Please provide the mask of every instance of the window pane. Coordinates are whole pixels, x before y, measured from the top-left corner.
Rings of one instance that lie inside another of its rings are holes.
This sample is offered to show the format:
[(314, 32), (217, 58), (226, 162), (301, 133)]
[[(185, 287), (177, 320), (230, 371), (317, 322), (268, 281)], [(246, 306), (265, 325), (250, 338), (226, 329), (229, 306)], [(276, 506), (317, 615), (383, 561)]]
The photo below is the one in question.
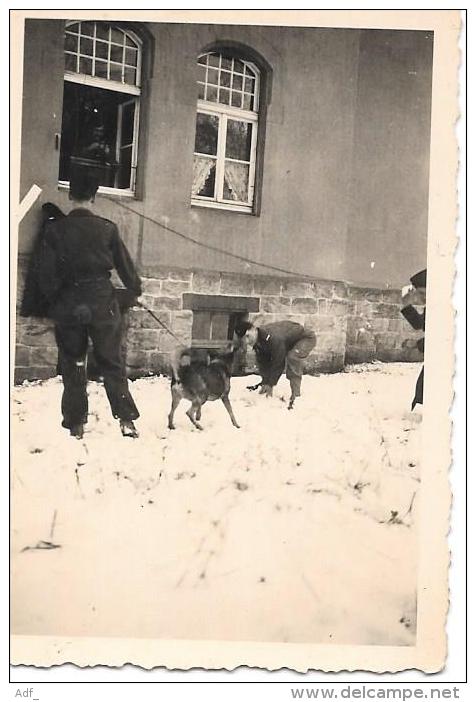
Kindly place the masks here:
[(111, 61), (122, 63), (123, 61), (123, 47), (119, 47), (114, 45), (111, 45), (111, 50), (110, 57)]
[(235, 59), (234, 61), (234, 65), (233, 69), (234, 73), (244, 74), (244, 66), (243, 62)]
[(221, 71), (220, 74), (220, 85), (226, 87), (230, 87), (231, 81), (231, 75), (232, 74)]
[(205, 55), (198, 58), (198, 63), (201, 64), (206, 65), (207, 63), (207, 55)]
[(107, 43), (100, 41), (96, 41), (96, 57), (106, 59), (108, 58), (108, 54), (109, 46)]
[(205, 99), (205, 87), (203, 83), (198, 83), (198, 99), (201, 100)]
[(219, 54), (215, 53), (208, 55), (208, 65), (211, 66), (218, 67), (219, 65)]
[(232, 91), (232, 106), (240, 108), (242, 107), (242, 92)]
[(230, 99), (230, 90), (226, 89), (220, 89), (219, 94), (219, 102), (222, 104), (229, 105)]
[(228, 329), (229, 315), (223, 312), (217, 312), (212, 314), (212, 319), (211, 340), (227, 340), (228, 333)]
[(121, 45), (124, 43), (124, 33), (119, 30), (112, 28), (111, 29), (111, 41)]
[(254, 79), (248, 78), (249, 77), (245, 78), (245, 91), (246, 91), (250, 93), (254, 93), (254, 88), (255, 90), (254, 83)]
[(131, 85), (135, 85), (136, 83), (136, 69), (134, 68), (127, 67), (125, 68), (124, 77), (124, 82), (127, 84)]
[(226, 200), (248, 202), (248, 191), (249, 169), (249, 165), (233, 162), (225, 161), (223, 198)]
[(81, 35), (93, 36), (94, 32), (94, 22), (81, 22), (80, 25), (80, 29)]
[(130, 187), (131, 177), (131, 168), (132, 150), (132, 146), (121, 149), (120, 154), (120, 163), (116, 179), (115, 187), (125, 189)]
[(200, 196), (212, 198), (214, 197), (215, 185), (215, 160), (210, 158), (194, 155), (192, 192), (192, 196)]
[(206, 99), (209, 101), (213, 102), (217, 102), (218, 92), (217, 88), (208, 85), (206, 89)]
[(197, 113), (196, 119), (195, 152), (210, 155), (216, 155), (217, 151), (218, 130), (219, 120), (217, 116), (200, 113)]
[(65, 57), (65, 70), (67, 71), (76, 72), (77, 70), (77, 60), (76, 56), (68, 54), (66, 54)]
[(80, 53), (88, 56), (92, 56), (93, 52), (93, 40), (88, 38), (81, 37), (80, 42)]
[(115, 64), (111, 62), (110, 67), (110, 78), (111, 80), (122, 81), (122, 66), (119, 64)]
[(65, 42), (64, 47), (66, 51), (78, 52), (78, 36), (76, 35), (74, 36), (66, 33), (65, 38)]
[(132, 47), (136, 47), (136, 45), (134, 41), (126, 35), (126, 45)]
[(107, 79), (107, 62), (96, 59), (95, 64), (95, 75), (98, 77)]
[(79, 25), (78, 23), (74, 23), (74, 24), (67, 26), (65, 31), (69, 33), (73, 33), (77, 35), (79, 31)]
[(192, 339), (197, 340), (209, 340), (211, 337), (211, 313), (207, 311), (193, 311), (192, 334)]
[(122, 111), (122, 125), (120, 139), (120, 146), (132, 144), (133, 139), (135, 107), (135, 102), (131, 101), (133, 102), (128, 102), (128, 104), (123, 106)]
[(250, 160), (252, 128), (252, 124), (246, 122), (228, 119), (227, 124), (226, 149), (226, 157), (246, 161)]
[(209, 68), (208, 70), (208, 74), (207, 79), (208, 79), (208, 83), (216, 85), (218, 84), (218, 70)]
[(254, 101), (253, 96), (246, 93), (243, 96), (243, 109), (252, 110), (253, 108)]
[(222, 60), (221, 67), (228, 70), (231, 70), (232, 66), (232, 60), (231, 58), (227, 58), (223, 56), (222, 55)]
[(79, 72), (82, 73), (89, 75), (92, 75), (92, 60), (88, 58), (80, 58)]
[(138, 54), (137, 50), (126, 48), (125, 53), (125, 63), (132, 66), (137, 66), (137, 60)]
[(107, 40), (109, 39), (109, 25), (105, 23), (98, 22), (96, 25), (96, 37), (99, 38)]
[(233, 74), (233, 88), (237, 89), (238, 90), (242, 90), (243, 86), (243, 77), (244, 76), (240, 75)]

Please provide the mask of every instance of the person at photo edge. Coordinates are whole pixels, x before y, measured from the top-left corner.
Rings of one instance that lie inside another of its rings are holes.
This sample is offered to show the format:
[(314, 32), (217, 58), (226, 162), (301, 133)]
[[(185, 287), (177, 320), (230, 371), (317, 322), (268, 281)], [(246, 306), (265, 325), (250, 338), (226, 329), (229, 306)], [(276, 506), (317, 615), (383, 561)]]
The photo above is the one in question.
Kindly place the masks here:
[(288, 409), (292, 409), (296, 398), (301, 397), (301, 385), (304, 368), (304, 361), (316, 345), (316, 335), (314, 331), (305, 327), (298, 323), (284, 320), (257, 327), (248, 321), (244, 320), (237, 323), (235, 327), (235, 333), (238, 338), (245, 338), (247, 344), (252, 347), (255, 352), (259, 373), (263, 379), (257, 386), (250, 386), (251, 391), (260, 387), (260, 392), (268, 397), (272, 396), (273, 388), (277, 383), (283, 372), (286, 368), (286, 376), (290, 383), (291, 393)]
[(69, 196), (75, 207), (65, 216), (45, 223), (38, 267), (38, 286), (49, 304), (49, 317), (55, 321), (55, 333), (64, 388), (61, 406), (63, 418), (62, 424), (75, 438), (82, 438), (88, 414), (86, 358), (89, 338), (92, 342), (94, 355), (104, 380), (104, 385), (113, 416), (118, 419), (123, 436), (137, 438), (138, 434), (134, 422), (140, 415), (129, 390), (121, 347), (122, 321), (119, 306), (110, 277), (112, 269), (116, 270), (132, 300), (142, 294), (141, 282), (128, 251), (121, 239), (116, 224), (96, 215), (89, 208), (94, 202), (99, 180), (85, 167), (76, 166), (71, 172)]
[[(401, 309), (401, 313), (409, 323), (413, 329), (425, 332), (426, 302), (426, 286), (427, 272), (425, 268), (411, 277), (409, 286), (405, 286), (402, 290), (402, 304), (405, 306)], [(423, 405), (424, 379), (424, 365), (422, 367), (416, 383), (413, 399), (411, 405), (412, 412), (417, 404)], [(421, 353), (424, 354), (424, 335), (417, 342), (416, 346)], [(423, 307), (423, 311), (419, 312), (417, 307)]]

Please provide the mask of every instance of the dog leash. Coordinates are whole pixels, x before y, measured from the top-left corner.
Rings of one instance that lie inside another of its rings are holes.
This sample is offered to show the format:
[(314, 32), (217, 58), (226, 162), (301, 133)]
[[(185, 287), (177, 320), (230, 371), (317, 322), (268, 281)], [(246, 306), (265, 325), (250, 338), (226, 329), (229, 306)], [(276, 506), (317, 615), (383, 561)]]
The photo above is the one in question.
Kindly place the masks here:
[(136, 305), (143, 309), (149, 314), (150, 314), (155, 321), (170, 335), (178, 342), (181, 344), (184, 342), (178, 338), (169, 328), (165, 323), (161, 321), (159, 317), (158, 318), (152, 310), (151, 310), (144, 304), (142, 302), (136, 301)]

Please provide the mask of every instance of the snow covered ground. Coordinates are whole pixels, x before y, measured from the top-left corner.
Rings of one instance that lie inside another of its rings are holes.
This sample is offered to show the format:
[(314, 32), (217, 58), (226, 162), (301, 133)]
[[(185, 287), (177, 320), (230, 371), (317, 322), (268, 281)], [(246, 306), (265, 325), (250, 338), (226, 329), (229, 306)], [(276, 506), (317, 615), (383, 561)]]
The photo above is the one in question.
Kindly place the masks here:
[(106, 636), (362, 644), (413, 645), (416, 625), (417, 527), (421, 424), (407, 412), (420, 366), (399, 363), (356, 366), (340, 374), (303, 378), (303, 396), (290, 413), (280, 398), (289, 396), (287, 381), (282, 378), (271, 400), (245, 390), (253, 378), (233, 378), (231, 399), (241, 430), (234, 429), (221, 402), (206, 403), (202, 416), (203, 432), (195, 430), (184, 413), (189, 403), (179, 405), (174, 433), (165, 428), (170, 401), (169, 381), (165, 378), (138, 379), (131, 390), (143, 416), (138, 421), (140, 440), (122, 439), (100, 384), (90, 383), (90, 419), (84, 441), (73, 440), (60, 425), (59, 411), (62, 386), (59, 378), (13, 389), (12, 540), (12, 628), (14, 634), (73, 636)]

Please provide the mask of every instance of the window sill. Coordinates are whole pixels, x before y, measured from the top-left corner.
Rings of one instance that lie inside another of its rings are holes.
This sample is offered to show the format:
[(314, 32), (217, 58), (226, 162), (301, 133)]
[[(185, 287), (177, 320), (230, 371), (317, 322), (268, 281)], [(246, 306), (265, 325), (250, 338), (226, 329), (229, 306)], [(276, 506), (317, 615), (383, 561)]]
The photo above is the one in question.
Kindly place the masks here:
[[(133, 191), (129, 189), (122, 189), (99, 186), (97, 193), (99, 195), (106, 195), (121, 198), (134, 199), (138, 199)], [(59, 181), (58, 186), (58, 190), (69, 190), (69, 183), (64, 181)]]
[(253, 208), (248, 206), (240, 205), (226, 204), (213, 201), (199, 200), (191, 200), (191, 206), (194, 207), (213, 209), (229, 212), (234, 212), (242, 214), (253, 215), (254, 213)]

